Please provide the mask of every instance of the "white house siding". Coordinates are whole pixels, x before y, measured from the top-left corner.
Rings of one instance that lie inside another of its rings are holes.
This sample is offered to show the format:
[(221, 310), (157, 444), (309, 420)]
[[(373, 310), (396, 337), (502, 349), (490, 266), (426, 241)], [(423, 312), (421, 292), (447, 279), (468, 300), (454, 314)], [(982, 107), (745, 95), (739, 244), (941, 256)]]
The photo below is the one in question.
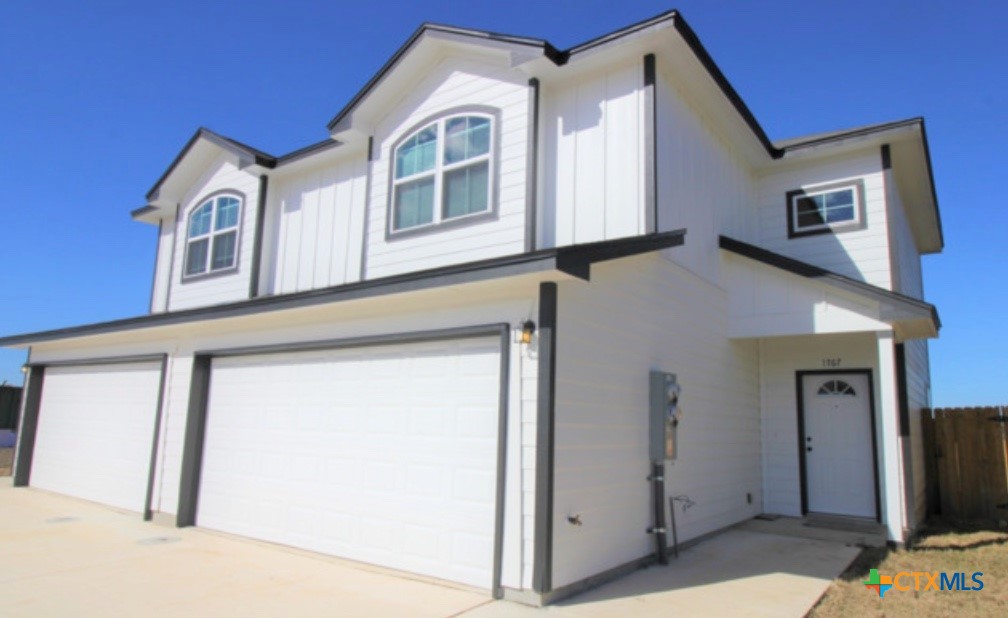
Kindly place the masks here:
[[(591, 282), (560, 283), (558, 300), (553, 581), (556, 588), (645, 556), (654, 550), (654, 539), (644, 531), (654, 523), (649, 473), (648, 429), (649, 371), (655, 369), (676, 373), (682, 388), (683, 418), (679, 425), (679, 457), (666, 473), (667, 496), (687, 494), (696, 505), (676, 515), (680, 542), (746, 519), (761, 512), (760, 421), (756, 342), (727, 339), (728, 311), (726, 293), (671, 262), (667, 256), (654, 254), (594, 265)], [(582, 526), (571, 525), (566, 517), (580, 515)]]
[(171, 217), (164, 219), (161, 223), (157, 243), (157, 253), (152, 291), (150, 311), (154, 313), (167, 311), (168, 291), (172, 265), (172, 249), (175, 237), (175, 221), (173, 212)]
[(911, 470), (913, 483), (912, 492), (912, 506), (908, 510), (908, 519), (912, 529), (926, 518), (926, 487), (924, 449), (922, 431), (922, 409), (931, 407), (930, 396), (930, 379), (928, 345), (926, 340), (905, 341), (905, 349), (910, 427)]
[(269, 268), (273, 275), (265, 291), (278, 294), (289, 293), (338, 285), (359, 280), (366, 192), (366, 153), (362, 153), (289, 176), (278, 175), (271, 179), (267, 209), (268, 229), (272, 239), (266, 248), (270, 252), (264, 255), (264, 268)]
[(804, 277), (734, 254), (722, 252), (723, 283), (729, 298), (729, 336), (744, 338), (886, 330), (891, 327), (879, 318), (879, 303), (839, 289), (826, 283)]
[[(873, 333), (766, 338), (759, 341), (762, 421), (764, 512), (792, 516), (801, 516), (801, 491), (799, 469), (796, 386), (796, 372), (806, 370), (824, 370), (824, 359), (839, 359), (838, 370), (855, 369), (868, 369), (872, 371), (874, 386), (874, 398), (878, 399), (878, 381), (876, 340)], [(876, 418), (876, 428), (880, 427), (880, 419)], [(878, 456), (881, 467), (881, 452)]]
[(891, 193), (892, 204), (890, 210), (891, 215), (892, 237), (895, 243), (893, 250), (894, 270), (897, 278), (895, 283), (894, 290), (902, 294), (916, 298), (923, 299), (923, 287), (921, 263), (921, 257), (914, 240), (898, 191), (894, 190)]
[[(306, 342), (497, 323), (516, 325), (526, 319), (535, 319), (538, 311), (538, 282), (529, 280), (510, 283), (476, 283), (450, 290), (435, 290), (297, 310), (280, 315), (273, 313), (72, 340), (33, 346), (33, 361), (41, 363), (52, 360), (83, 359), (168, 352), (165, 405), (158, 448), (153, 510), (167, 516), (176, 514), (193, 357), (196, 352), (251, 346)], [(535, 452), (538, 354), (536, 346), (510, 343), (507, 474), (502, 585), (524, 590), (531, 587), (534, 530)]]
[[(883, 174), (879, 152), (875, 149), (805, 164), (781, 162), (784, 170), (767, 173), (758, 180), (759, 219), (759, 245), (769, 250), (887, 289), (892, 289), (891, 264)], [(864, 180), (866, 228), (844, 231), (834, 234), (822, 234), (788, 239), (786, 195), (789, 191), (849, 180)]]
[[(243, 300), (249, 297), (249, 281), (254, 241), (259, 181), (259, 177), (239, 168), (229, 158), (222, 155), (209, 167), (204, 175), (183, 198), (177, 223), (175, 227), (175, 245), (168, 303), (169, 310), (177, 310)], [(202, 204), (204, 197), (221, 190), (233, 190), (243, 195), (241, 218), (238, 243), (237, 269), (225, 274), (213, 275), (182, 282), (186, 245), (188, 214)]]
[(672, 259), (698, 275), (716, 281), (718, 262), (717, 236), (723, 234), (747, 242), (756, 242), (756, 213), (755, 184), (750, 171), (728, 140), (711, 128), (715, 126), (702, 109), (691, 103), (676, 86), (677, 80), (659, 69), (656, 87), (657, 117), (657, 179), (658, 226), (661, 231), (687, 228), (686, 244), (673, 253)]
[[(523, 252), (525, 247), (525, 206), (529, 92), (527, 75), (504, 67), (499, 60), (480, 60), (448, 57), (429, 71), (394, 109), (376, 124), (373, 137), (376, 161), (371, 162), (365, 262), (366, 278), (372, 279), (396, 274)], [(496, 183), (497, 218), (445, 229), (387, 239), (391, 150), (393, 144), (427, 118), (460, 107), (474, 105), (487, 106), (500, 111), (499, 140)]]
[(643, 72), (640, 60), (564, 83), (544, 87), (541, 95), (544, 169), (549, 171), (543, 175), (542, 226), (540, 241), (543, 246), (561, 246), (635, 235), (647, 232), (644, 189), (645, 162)]

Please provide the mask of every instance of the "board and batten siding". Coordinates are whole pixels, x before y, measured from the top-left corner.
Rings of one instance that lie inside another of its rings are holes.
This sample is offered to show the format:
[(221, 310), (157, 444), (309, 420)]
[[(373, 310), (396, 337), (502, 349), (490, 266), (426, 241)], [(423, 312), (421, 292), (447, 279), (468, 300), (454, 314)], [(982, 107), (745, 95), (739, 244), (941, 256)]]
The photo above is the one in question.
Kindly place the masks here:
[[(666, 496), (688, 495), (696, 505), (676, 514), (680, 543), (761, 513), (760, 418), (756, 342), (728, 340), (728, 298), (723, 290), (695, 276), (658, 253), (593, 265), (591, 282), (564, 282), (559, 285), (557, 343), (553, 584), (555, 589), (653, 553), (655, 540), (645, 532), (654, 522), (649, 470), (649, 372), (654, 369), (676, 373), (682, 388), (683, 417), (679, 425), (679, 458), (667, 467)], [(571, 525), (567, 516), (579, 516), (582, 526)]]
[(727, 139), (714, 129), (715, 123), (678, 88), (676, 79), (659, 69), (656, 82), (657, 120), (657, 186), (658, 226), (661, 231), (683, 228), (687, 229), (687, 242), (672, 254), (672, 259), (691, 271), (712, 281), (716, 281), (719, 256), (718, 235), (722, 234), (748, 242), (755, 242), (757, 218), (755, 181), (748, 167)]
[[(244, 300), (249, 297), (249, 281), (254, 243), (259, 185), (259, 177), (241, 169), (227, 156), (222, 155), (210, 166), (202, 177), (185, 196), (180, 205), (180, 210), (174, 236), (175, 244), (168, 302), (168, 310), (178, 310)], [(243, 196), (237, 251), (237, 269), (221, 274), (213, 274), (182, 282), (185, 258), (188, 217), (192, 210), (202, 205), (206, 196), (222, 190), (235, 191)]]
[[(837, 157), (766, 174), (758, 181), (759, 217), (759, 245), (768, 250), (886, 289), (892, 289), (890, 245), (887, 223), (886, 193), (880, 156), (877, 150), (866, 151)], [(788, 239), (786, 193), (799, 189), (813, 189), (817, 186), (859, 180), (864, 182), (866, 223), (864, 228)]]
[[(873, 396), (878, 399), (877, 345), (874, 333), (767, 338), (759, 341), (762, 421), (764, 512), (788, 516), (801, 516), (801, 495), (797, 414), (796, 371), (824, 370), (824, 359), (839, 359), (838, 370), (867, 369), (872, 371), (874, 390)], [(876, 417), (876, 429), (881, 437), (880, 419)], [(880, 464), (883, 458), (879, 451), (878, 455)]]
[(645, 209), (645, 115), (651, 112), (645, 108), (642, 64), (637, 61), (565, 83), (544, 87), (541, 96), (542, 107), (543, 161), (540, 245), (548, 247), (585, 243), (646, 233), (649, 214)]
[(359, 280), (363, 237), (367, 165), (366, 153), (361, 152), (288, 177), (279, 175), (271, 179), (267, 209), (267, 235), (271, 240), (264, 243), (264, 266), (273, 274), (265, 289), (268, 293), (283, 294), (335, 286)]
[[(529, 96), (528, 76), (519, 71), (506, 68), (499, 59), (480, 60), (475, 55), (470, 58), (447, 57), (434, 67), (414, 86), (400, 103), (376, 124), (373, 140), (375, 158), (370, 167), (370, 191), (368, 205), (365, 268), (366, 280), (408, 272), (520, 253), (525, 250), (526, 218), (525, 210)], [(423, 121), (468, 106), (482, 106), (498, 110), (500, 126), (496, 128), (496, 136), (500, 141), (495, 168), (496, 217), (419, 233), (409, 233), (387, 239), (390, 179), (394, 144)]]
[[(258, 314), (230, 320), (216, 320), (163, 328), (103, 335), (101, 346), (82, 338), (33, 347), (33, 361), (41, 363), (56, 360), (168, 353), (165, 400), (157, 456), (153, 510), (167, 517), (176, 515), (194, 354), (201, 352), (244, 347), (312, 342), (499, 323), (518, 324), (537, 315), (538, 284), (532, 281), (503, 288), (486, 284), (458, 288), (449, 294), (436, 290), (408, 294), (406, 302), (390, 302), (389, 296), (303, 309), (291, 312)], [(522, 345), (509, 338), (509, 369), (504, 541), (502, 585), (518, 590), (531, 588), (534, 533), (538, 346)]]

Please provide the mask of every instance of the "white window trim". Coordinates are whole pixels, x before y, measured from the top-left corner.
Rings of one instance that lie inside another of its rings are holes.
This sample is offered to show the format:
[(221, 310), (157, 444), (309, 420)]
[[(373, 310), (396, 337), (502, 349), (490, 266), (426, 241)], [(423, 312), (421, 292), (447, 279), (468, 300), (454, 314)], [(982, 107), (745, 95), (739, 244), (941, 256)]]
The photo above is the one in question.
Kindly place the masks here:
[[(389, 152), (389, 182), (386, 239), (443, 229), (447, 227), (482, 219), (496, 214), (497, 172), (499, 161), (498, 139), (500, 115), (489, 108), (457, 108), (427, 119), (415, 125), (393, 144)], [(452, 217), (444, 217), (443, 188), (445, 175), (453, 170), (475, 165), (484, 161), (488, 164), (487, 206), (485, 210)], [(445, 126), (448, 121), (462, 117), (480, 117), (490, 121), (490, 141), (487, 153), (450, 164), (444, 164)], [(400, 185), (428, 177), (434, 178), (433, 214), (431, 222), (403, 228), (395, 228), (396, 190)], [(396, 179), (396, 153), (409, 139), (432, 125), (436, 125), (437, 135), (434, 168)]]
[[(232, 190), (224, 190), (209, 194), (200, 199), (195, 201), (195, 206), (190, 210), (185, 219), (186, 223), (181, 268), (183, 282), (207, 278), (232, 273), (238, 269), (242, 225), (244, 212), (245, 198), (243, 194)], [(215, 269), (212, 268), (213, 237), (235, 231), (235, 246), (231, 265)], [(235, 226), (220, 230), (214, 230), (218, 213), (218, 199), (232, 197), (238, 201), (238, 212)], [(187, 263), (189, 252), (189, 248), (192, 242), (207, 239), (207, 253), (205, 269), (197, 273), (187, 273)], [(195, 237), (190, 237), (189, 232), (192, 222), (193, 215), (209, 202), (213, 202), (211, 223), (209, 232)]]
[[(860, 229), (866, 227), (865, 196), (864, 183), (863, 178), (851, 181), (847, 181), (809, 187), (787, 192), (786, 200), (787, 214), (788, 238), (798, 238), (807, 236)], [(854, 219), (840, 222), (818, 224), (806, 226), (799, 226), (798, 221), (797, 202), (798, 198), (824, 195), (844, 190), (852, 190), (854, 198)]]

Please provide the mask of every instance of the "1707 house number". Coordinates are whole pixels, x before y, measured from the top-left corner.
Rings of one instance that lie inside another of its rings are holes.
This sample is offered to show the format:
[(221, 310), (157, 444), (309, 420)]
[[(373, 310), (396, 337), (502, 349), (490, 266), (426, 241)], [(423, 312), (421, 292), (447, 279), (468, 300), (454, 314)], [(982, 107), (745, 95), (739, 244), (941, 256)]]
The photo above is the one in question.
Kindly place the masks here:
[(834, 358), (822, 358), (822, 367), (827, 368), (836, 368), (840, 367), (841, 363), (841, 358), (838, 357)]

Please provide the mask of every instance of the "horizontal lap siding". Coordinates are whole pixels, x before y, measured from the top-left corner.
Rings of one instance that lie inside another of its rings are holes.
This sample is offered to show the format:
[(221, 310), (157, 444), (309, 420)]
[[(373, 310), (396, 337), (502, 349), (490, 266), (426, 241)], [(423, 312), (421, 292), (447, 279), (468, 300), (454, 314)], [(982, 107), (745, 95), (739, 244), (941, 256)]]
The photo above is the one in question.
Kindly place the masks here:
[[(394, 110), (378, 123), (374, 135), (375, 159), (370, 166), (370, 192), (367, 211), (367, 246), (365, 262), (366, 278), (370, 279), (523, 252), (525, 244), (526, 149), (528, 130), (529, 88), (524, 74), (491, 64), (469, 59), (447, 58), (429, 72)], [(386, 240), (392, 145), (422, 120), (453, 108), (472, 105), (487, 106), (500, 111), (498, 174), (495, 178), (497, 201), (497, 217), (468, 225)]]
[(362, 152), (358, 157), (345, 159), (290, 177), (278, 177), (271, 186), (268, 214), (275, 239), (269, 262), (273, 270), (272, 292), (282, 294), (334, 286), (359, 280), (366, 184), (366, 161)]
[(899, 277), (894, 291), (916, 298), (923, 299), (923, 290), (921, 256), (917, 248), (897, 191), (892, 192), (895, 203), (891, 209), (892, 215), (893, 236), (895, 241), (894, 256), (896, 263), (896, 271)]
[(703, 110), (690, 102), (685, 94), (675, 88), (676, 79), (660, 71), (657, 86), (657, 107), (658, 225), (661, 230), (687, 229), (686, 245), (673, 252), (672, 259), (693, 272), (711, 280), (716, 280), (719, 254), (717, 239), (720, 233), (745, 241), (754, 242), (756, 233), (756, 199), (754, 180), (748, 167), (728, 140), (715, 131), (716, 123), (707, 117)]
[[(648, 378), (651, 368), (676, 373), (683, 390), (684, 417), (679, 426), (680, 458), (668, 468), (667, 495), (687, 494), (697, 506), (676, 514), (680, 541), (685, 541), (760, 513), (760, 439), (756, 343), (727, 340), (727, 298), (723, 291), (693, 276), (662, 255), (652, 255), (593, 265), (591, 283), (561, 283), (558, 303), (556, 413), (556, 457), (553, 584), (557, 588), (653, 552), (653, 539), (644, 531), (654, 522), (648, 474)], [(583, 526), (570, 526), (567, 515), (580, 515)], [(747, 504), (746, 493), (753, 495), (753, 504)]]
[[(259, 177), (238, 168), (224, 156), (209, 167), (205, 175), (183, 199), (175, 232), (175, 245), (169, 306), (170, 311), (243, 300), (249, 298), (249, 281), (254, 244), (259, 182)], [(234, 190), (244, 195), (242, 206), (239, 236), (237, 270), (226, 274), (210, 276), (185, 282), (181, 281), (185, 259), (188, 216), (193, 209), (201, 205), (204, 197), (219, 190)]]
[[(887, 226), (886, 197), (880, 158), (877, 151), (850, 155), (842, 155), (828, 161), (818, 161), (806, 167), (795, 167), (763, 176), (758, 182), (759, 218), (759, 245), (769, 250), (887, 289), (892, 289), (891, 260)], [(788, 239), (786, 195), (789, 191), (846, 181), (864, 181), (866, 226), (862, 229)]]
[[(797, 417), (796, 371), (805, 370), (822, 370), (824, 358), (840, 359), (840, 369), (870, 369), (874, 372), (877, 365), (875, 337), (871, 334), (850, 335), (821, 335), (805, 337), (780, 337), (760, 340), (760, 359), (764, 493), (764, 512), (798, 517), (801, 513)], [(875, 378), (875, 389), (877, 394), (878, 386)]]
[(175, 218), (167, 218), (161, 223), (157, 244), (157, 252), (150, 311), (154, 313), (167, 311), (168, 292), (172, 265), (172, 249), (176, 235)]
[(544, 190), (542, 243), (546, 246), (561, 246), (635, 235), (647, 232), (647, 215), (644, 202), (645, 143), (644, 138), (645, 110), (642, 63), (633, 63), (569, 83), (543, 89), (542, 95), (544, 143), (543, 161), (546, 172), (542, 180)]
[(930, 407), (930, 379), (928, 342), (924, 340), (914, 340), (905, 342), (910, 430), (911, 459), (913, 486), (912, 494), (914, 503), (909, 510), (909, 522), (912, 528), (926, 518), (926, 483), (925, 458), (922, 430), (922, 410)]

